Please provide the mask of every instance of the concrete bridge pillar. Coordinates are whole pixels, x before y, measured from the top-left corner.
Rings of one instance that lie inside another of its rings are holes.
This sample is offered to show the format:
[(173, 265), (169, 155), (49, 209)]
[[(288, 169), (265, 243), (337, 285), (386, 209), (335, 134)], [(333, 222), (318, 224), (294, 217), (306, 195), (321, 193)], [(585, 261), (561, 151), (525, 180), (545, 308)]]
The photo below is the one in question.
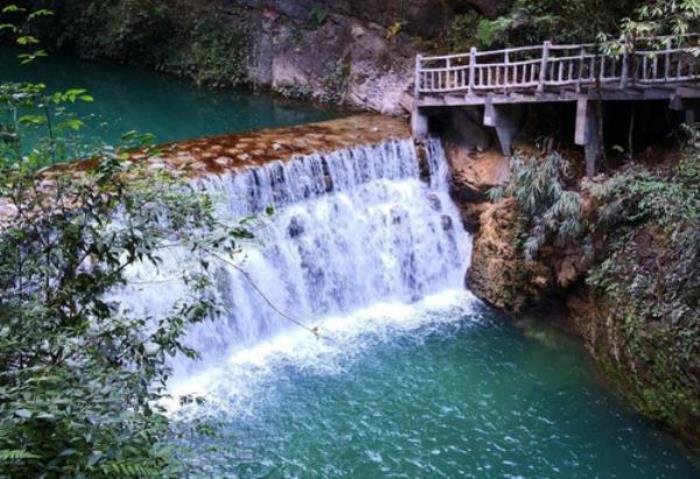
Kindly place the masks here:
[(584, 146), (586, 166), (586, 176), (591, 177), (598, 173), (600, 166), (600, 150), (599, 125), (599, 117), (596, 113), (596, 108), (600, 105), (594, 105), (586, 95), (579, 95), (577, 102), (576, 124), (575, 135), (575, 144)]
[(503, 156), (512, 156), (512, 145), (523, 119), (525, 106), (521, 104), (508, 104), (494, 105), (489, 97), (485, 104), (483, 124), (487, 126), (491, 126), (495, 128)]
[(415, 139), (424, 139), (428, 137), (429, 130), (428, 127), (428, 117), (423, 110), (419, 106), (415, 106), (412, 113), (411, 120), (411, 127), (413, 135)]
[(669, 105), (669, 109), (677, 111), (683, 111), (685, 116), (685, 124), (692, 125), (698, 121), (697, 114), (697, 107), (698, 105), (697, 100), (692, 99), (685, 99), (676, 94), (674, 94), (671, 98)]

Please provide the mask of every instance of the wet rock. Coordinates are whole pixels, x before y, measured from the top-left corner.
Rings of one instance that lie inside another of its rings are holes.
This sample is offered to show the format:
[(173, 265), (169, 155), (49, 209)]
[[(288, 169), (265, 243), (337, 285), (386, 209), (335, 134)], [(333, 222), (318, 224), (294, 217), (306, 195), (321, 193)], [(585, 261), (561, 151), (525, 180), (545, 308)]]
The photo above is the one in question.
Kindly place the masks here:
[(288, 233), (291, 238), (296, 238), (303, 234), (305, 230), (304, 225), (301, 219), (297, 217), (293, 217), (290, 222), (288, 226)]
[(433, 193), (429, 193), (427, 197), (431, 207), (434, 211), (441, 211), (442, 207), (441, 201), (438, 195), (437, 195)]
[(445, 232), (450, 232), (453, 228), (453, 222), (451, 217), (446, 215), (441, 216), (441, 221), (442, 227)]
[(472, 261), (467, 276), (467, 283), (472, 292), (490, 304), (509, 312), (520, 312), (525, 306), (536, 303), (544, 297), (554, 284), (554, 275), (549, 266), (539, 261), (526, 261), (518, 246), (519, 242), (517, 226), (520, 222), (518, 205), (512, 200), (506, 200), (498, 204), (488, 206), (481, 215), (479, 232), (474, 239)]

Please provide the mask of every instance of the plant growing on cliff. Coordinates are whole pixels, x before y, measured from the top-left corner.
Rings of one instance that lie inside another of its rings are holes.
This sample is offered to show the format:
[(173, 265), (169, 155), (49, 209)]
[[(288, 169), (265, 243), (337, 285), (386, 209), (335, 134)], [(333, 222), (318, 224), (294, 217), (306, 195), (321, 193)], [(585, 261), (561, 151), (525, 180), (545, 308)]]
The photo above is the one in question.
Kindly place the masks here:
[[(681, 432), (689, 427), (690, 418), (700, 416), (700, 381), (695, 373), (700, 367), (700, 229), (700, 134), (695, 126), (689, 130), (689, 143), (680, 161), (671, 167), (663, 166), (651, 171), (641, 165), (629, 165), (610, 178), (588, 184), (587, 188), (601, 206), (596, 229), (606, 240), (600, 254), (604, 259), (590, 272), (587, 280), (603, 308), (604, 319), (613, 331), (606, 337), (615, 338), (615, 344), (600, 347), (606, 366), (619, 380), (628, 395), (648, 416), (662, 420)], [(613, 357), (606, 351), (618, 351)]]
[(321, 27), (326, 21), (329, 13), (327, 9), (321, 4), (316, 3), (312, 7), (309, 13), (309, 17), (314, 23), (317, 27)]
[[(628, 0), (612, 2), (606, 2), (602, 0), (576, 0), (563, 2), (550, 0), (516, 0), (504, 14), (494, 19), (483, 19), (479, 25), (482, 41), (488, 41), (484, 46), (488, 46), (492, 43), (500, 45), (519, 45), (540, 43), (546, 40), (557, 42), (579, 42), (587, 40), (593, 40), (598, 32), (610, 32), (617, 31), (619, 19), (640, 4), (641, 0)], [(586, 22), (581, 22), (581, 18), (586, 18)]]
[(585, 230), (585, 223), (582, 218), (581, 197), (580, 193), (567, 187), (572, 184), (573, 179), (569, 162), (561, 153), (553, 152), (542, 155), (537, 154), (528, 156), (519, 151), (511, 160), (511, 172), (508, 183), (504, 186), (492, 189), (489, 193), (492, 200), (497, 201), (507, 197), (512, 197), (517, 201), (526, 222), (524, 226), (527, 236), (524, 242), (524, 251), (527, 259), (533, 259), (543, 245), (550, 241), (562, 246), (582, 236)]

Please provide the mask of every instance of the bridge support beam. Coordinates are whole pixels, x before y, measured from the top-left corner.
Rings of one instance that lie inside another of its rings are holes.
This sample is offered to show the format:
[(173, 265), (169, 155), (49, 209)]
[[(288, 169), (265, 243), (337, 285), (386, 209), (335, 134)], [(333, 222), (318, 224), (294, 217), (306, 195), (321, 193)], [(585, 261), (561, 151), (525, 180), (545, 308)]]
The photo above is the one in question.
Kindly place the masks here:
[(599, 120), (596, 110), (597, 105), (592, 104), (591, 100), (585, 95), (579, 95), (577, 102), (576, 124), (575, 131), (575, 144), (584, 146), (586, 166), (586, 176), (591, 177), (595, 176), (599, 170), (600, 155)]
[(456, 107), (450, 108), (449, 115), (451, 129), (456, 133), (461, 145), (473, 150), (484, 150), (488, 148), (493, 144), (493, 140), (491, 132), (482, 125), (482, 108), (474, 106), (467, 106), (463, 107)]
[(424, 139), (428, 137), (429, 130), (428, 127), (428, 116), (417, 105), (413, 109), (411, 120), (411, 127), (413, 135), (415, 139)]
[(670, 98), (669, 109), (677, 111), (683, 111), (685, 115), (685, 123), (690, 125), (695, 123), (698, 120), (696, 112), (697, 100), (684, 98), (677, 94), (675, 94)]
[(506, 104), (494, 105), (490, 98), (486, 98), (483, 125), (494, 127), (504, 156), (511, 156), (513, 142), (517, 134), (523, 118), (525, 105), (519, 104)]

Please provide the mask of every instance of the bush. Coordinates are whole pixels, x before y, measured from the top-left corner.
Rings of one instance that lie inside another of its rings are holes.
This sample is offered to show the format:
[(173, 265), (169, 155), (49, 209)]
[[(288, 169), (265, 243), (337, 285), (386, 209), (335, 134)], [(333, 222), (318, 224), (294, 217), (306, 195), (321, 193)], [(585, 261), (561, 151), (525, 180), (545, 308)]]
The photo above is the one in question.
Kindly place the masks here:
[(490, 193), (491, 199), (495, 201), (505, 197), (514, 197), (520, 207), (526, 222), (523, 226), (527, 236), (524, 243), (524, 251), (527, 259), (533, 259), (541, 247), (549, 241), (561, 246), (580, 238), (585, 230), (585, 223), (582, 218), (581, 197), (579, 192), (567, 188), (573, 180), (569, 161), (559, 153), (553, 152), (545, 155), (536, 155), (528, 156), (518, 153), (511, 160), (511, 173), (508, 183), (503, 187), (492, 189)]
[[(613, 331), (604, 336), (616, 344), (599, 347), (606, 368), (618, 381), (634, 404), (648, 416), (661, 420), (679, 430), (692, 434), (691, 417), (700, 417), (700, 381), (695, 373), (700, 367), (700, 204), (700, 152), (697, 141), (697, 130), (692, 130), (690, 143), (681, 160), (670, 172), (648, 170), (638, 165), (629, 166), (609, 179), (588, 185), (590, 191), (602, 205), (596, 229), (605, 240), (601, 248), (602, 261), (592, 269), (587, 280), (600, 304), (605, 305), (600, 321)], [(617, 351), (615, 358), (609, 355), (609, 351)]]
[[(218, 310), (206, 273), (210, 255), (234, 254), (237, 239), (251, 237), (243, 227), (228, 228), (215, 219), (210, 199), (169, 176), (150, 171), (132, 158), (158, 152), (150, 147), (151, 136), (128, 133), (122, 145), (91, 147), (81, 143), (79, 134), (84, 122), (67, 114), (65, 104), (93, 99), (83, 88), (48, 94), (45, 85), (1, 83), (0, 94), (0, 477), (116, 477), (177, 476), (185, 473), (171, 445), (175, 431), (162, 406), (169, 374), (168, 359), (178, 353), (194, 359), (198, 353), (181, 342), (188, 325), (214, 317)], [(180, 299), (166, 316), (148, 317), (126, 310), (109, 296), (127, 282), (127, 270), (136, 263), (149, 263), (158, 268), (160, 250), (175, 246), (188, 247), (200, 266), (183, 270), (181, 279), (189, 288), (189, 296)], [(87, 154), (89, 159), (74, 167), (57, 164)]]

